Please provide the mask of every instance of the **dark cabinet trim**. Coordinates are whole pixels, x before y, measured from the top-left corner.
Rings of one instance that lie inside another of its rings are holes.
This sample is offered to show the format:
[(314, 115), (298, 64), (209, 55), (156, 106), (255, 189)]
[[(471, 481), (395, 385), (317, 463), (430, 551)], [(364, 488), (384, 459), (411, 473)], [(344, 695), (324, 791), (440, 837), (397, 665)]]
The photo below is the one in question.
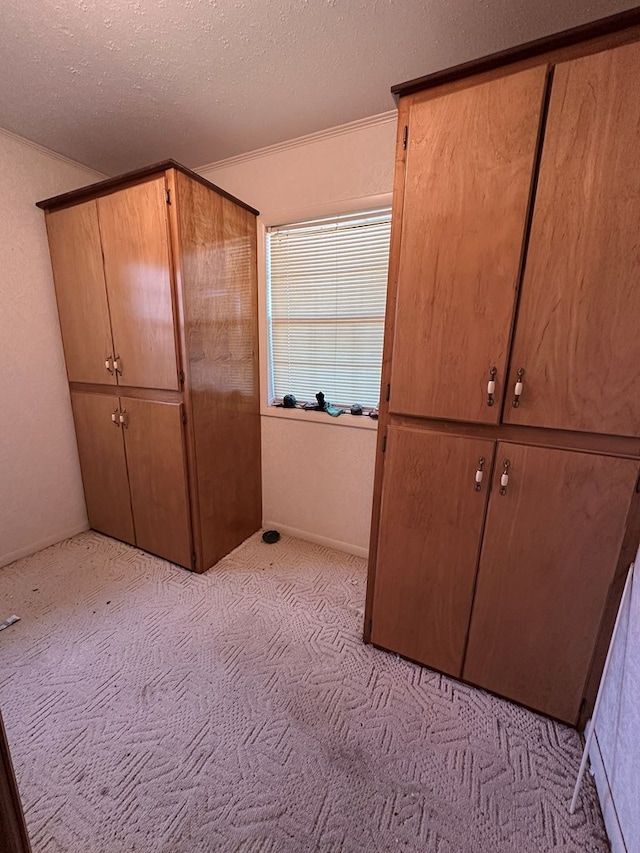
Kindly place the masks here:
[(247, 204), (208, 181), (197, 173), (189, 169), (172, 159), (167, 160), (118, 176), (104, 180), (82, 188), (37, 202), (37, 206), (45, 210), (51, 210), (67, 206), (121, 189), (128, 185), (133, 184), (171, 169), (177, 170), (247, 210), (257, 216), (259, 212)]
[(424, 90), (463, 79), (472, 75), (492, 71), (507, 65), (536, 57), (549, 52), (573, 46), (585, 41), (609, 35), (635, 26), (640, 25), (640, 6), (625, 11), (556, 33), (445, 69), (392, 86), (391, 92), (395, 99)]

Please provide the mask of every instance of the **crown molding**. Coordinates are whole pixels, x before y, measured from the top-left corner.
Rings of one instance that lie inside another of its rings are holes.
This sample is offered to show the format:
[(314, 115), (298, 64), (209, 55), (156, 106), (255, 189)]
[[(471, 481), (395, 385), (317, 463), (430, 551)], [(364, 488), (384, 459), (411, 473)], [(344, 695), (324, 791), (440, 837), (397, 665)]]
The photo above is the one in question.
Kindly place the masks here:
[(217, 170), (235, 165), (255, 159), (317, 142), (323, 140), (372, 127), (395, 122), (397, 117), (397, 109), (383, 113), (357, 120), (282, 142), (278, 143), (198, 167), (195, 171), (201, 174), (211, 170)]
[(109, 177), (103, 173), (45, 147), (26, 138), (0, 127), (0, 135), (20, 143), (64, 164), (85, 170), (100, 179)]

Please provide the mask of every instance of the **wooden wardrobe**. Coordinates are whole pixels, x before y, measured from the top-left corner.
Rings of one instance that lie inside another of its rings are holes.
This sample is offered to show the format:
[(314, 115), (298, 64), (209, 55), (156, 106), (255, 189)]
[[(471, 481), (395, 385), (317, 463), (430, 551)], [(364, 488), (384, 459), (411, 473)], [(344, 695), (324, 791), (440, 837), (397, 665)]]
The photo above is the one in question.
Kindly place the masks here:
[(640, 18), (638, 10), (398, 87), (399, 118), (386, 334), (365, 632), (365, 640), (574, 725), (582, 725), (590, 713), (624, 579), (640, 535)]
[(255, 211), (173, 161), (166, 162), (38, 203), (44, 209), (88, 515), (90, 527), (198, 572), (206, 570), (261, 526), (261, 480), (258, 369)]

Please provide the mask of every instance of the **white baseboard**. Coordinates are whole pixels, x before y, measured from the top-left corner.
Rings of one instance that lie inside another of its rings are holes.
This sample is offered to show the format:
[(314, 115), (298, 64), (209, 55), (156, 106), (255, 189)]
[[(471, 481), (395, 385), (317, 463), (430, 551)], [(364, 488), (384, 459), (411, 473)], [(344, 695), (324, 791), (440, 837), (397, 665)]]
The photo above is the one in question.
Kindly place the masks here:
[(6, 554), (0, 554), (0, 567), (4, 567), (10, 563), (27, 556), (29, 556), (43, 549), (66, 539), (74, 536), (89, 529), (88, 523), (84, 522), (82, 526), (77, 526), (68, 530), (56, 533), (47, 538)]
[(617, 815), (602, 756), (598, 742), (597, 731), (591, 742), (589, 756), (606, 829), (611, 845), (611, 853), (627, 853), (627, 849)]
[(263, 520), (263, 529), (277, 529), (280, 533), (340, 551), (366, 558), (368, 557), (368, 549), (357, 545), (332, 539), (285, 525), (279, 523), (275, 521)]

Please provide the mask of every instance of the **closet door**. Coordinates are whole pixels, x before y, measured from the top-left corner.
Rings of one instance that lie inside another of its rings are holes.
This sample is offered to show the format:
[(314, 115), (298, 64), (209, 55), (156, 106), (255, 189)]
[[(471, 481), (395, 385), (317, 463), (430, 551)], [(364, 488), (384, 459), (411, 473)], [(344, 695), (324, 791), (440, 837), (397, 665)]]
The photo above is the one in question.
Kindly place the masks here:
[[(640, 42), (557, 65), (555, 69), (533, 221), (511, 363), (511, 374), (504, 418), (510, 423), (640, 437), (640, 334), (638, 326), (640, 315), (640, 157), (637, 149), (640, 130)], [(512, 405), (517, 369), (524, 369), (522, 393), (517, 408)]]
[(72, 392), (71, 397), (89, 524), (93, 529), (134, 545), (135, 539), (122, 428), (118, 420), (119, 400), (117, 396)]
[(136, 530), (136, 544), (143, 549), (186, 567), (192, 568), (192, 550), (188, 491), (182, 420), (183, 407), (179, 404), (121, 397), (131, 499)]
[[(576, 723), (600, 623), (621, 548), (628, 515), (639, 472), (639, 462), (577, 452), (499, 443), (485, 530), (463, 675), (464, 679), (571, 724)], [(508, 485), (501, 495), (500, 481), (507, 463)]]
[(457, 677), (461, 672), (494, 449), (493, 441), (450, 436), (422, 429), (392, 427), (388, 431), (371, 638), (373, 643)]
[(6, 853), (32, 853), (21, 801), (12, 761), (7, 737), (1, 713), (0, 714), (0, 836), (3, 842), (2, 850)]
[[(499, 420), (531, 184), (547, 76), (546, 67), (539, 67), (437, 97), (417, 97), (410, 112), (398, 285), (397, 308), (390, 400), (390, 412), (494, 424)], [(488, 405), (488, 381), (496, 381), (492, 404)]]
[(115, 348), (120, 370), (119, 382), (124, 385), (162, 389), (179, 389), (176, 347), (164, 176), (113, 193), (98, 199), (98, 209), (104, 256), (104, 265)]
[(114, 354), (104, 274), (96, 202), (92, 201), (45, 214), (58, 309), (69, 381), (105, 384), (116, 384), (112, 360)]

